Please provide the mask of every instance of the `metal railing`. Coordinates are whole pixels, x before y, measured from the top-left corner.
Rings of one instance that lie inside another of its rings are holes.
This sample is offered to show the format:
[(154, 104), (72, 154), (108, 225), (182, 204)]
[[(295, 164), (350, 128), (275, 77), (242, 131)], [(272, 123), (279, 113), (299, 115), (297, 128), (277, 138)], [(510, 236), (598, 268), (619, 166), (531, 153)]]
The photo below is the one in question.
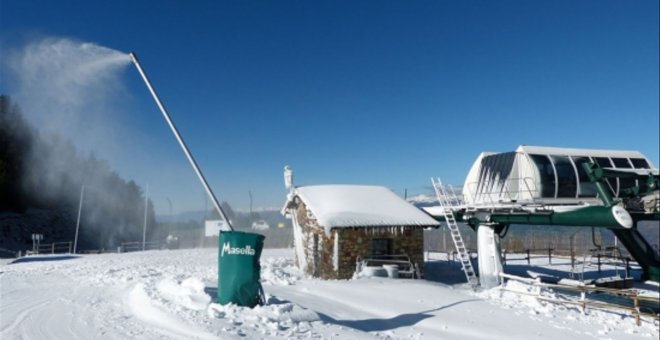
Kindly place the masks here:
[(19, 256), (20, 252), (15, 251), (3, 248), (0, 248), (0, 253), (5, 254), (10, 254), (15, 257)]
[(42, 244), (35, 246), (34, 250), (30, 251), (30, 250), (26, 251), (26, 254), (55, 254), (72, 253), (72, 241), (66, 242), (55, 242), (48, 244)]
[[(536, 200), (540, 197), (540, 193), (533, 178), (529, 177), (520, 177), (518, 178), (508, 178), (503, 181), (497, 181), (489, 180), (482, 182), (473, 182), (467, 183), (467, 190), (472, 202), (468, 202), (472, 205), (498, 206), (507, 203), (528, 202), (532, 204), (541, 204)], [(519, 190), (510, 190), (514, 182)]]
[[(458, 254), (456, 250), (447, 251), (447, 250), (442, 251), (440, 250), (426, 250), (425, 253), (425, 261), (430, 261), (436, 259), (431, 259), (431, 254), (436, 253), (440, 254), (444, 254), (447, 262), (456, 262), (457, 260), (457, 256)], [(474, 260), (478, 255), (478, 251), (475, 249), (467, 249), (467, 253), (470, 258), (470, 259)]]
[(144, 243), (144, 250), (143, 247), (143, 242), (139, 241), (133, 242), (123, 242), (118, 248), (119, 253), (151, 250), (157, 250), (162, 249), (163, 243), (159, 241), (152, 241)]
[[(512, 261), (527, 261), (527, 265), (531, 265), (531, 260), (535, 258), (543, 258), (548, 257), (548, 264), (552, 265), (552, 255), (555, 249), (553, 248), (547, 248), (531, 249), (527, 248), (523, 252), (526, 256), (522, 258), (511, 258), (507, 259), (507, 254), (514, 254), (516, 255), (521, 253), (517, 252), (512, 252), (505, 249), (502, 250), (502, 257), (503, 265), (507, 265), (507, 261), (511, 262)], [(540, 251), (544, 254), (539, 254)]]
[[(539, 300), (557, 304), (568, 304), (577, 305), (584, 314), (587, 307), (608, 311), (619, 310), (629, 312), (634, 319), (637, 326), (641, 325), (642, 316), (650, 317), (656, 320), (660, 320), (660, 314), (648, 308), (641, 306), (644, 301), (657, 307), (660, 303), (660, 299), (656, 297), (640, 296), (636, 290), (623, 290), (608, 288), (588, 286), (575, 286), (569, 285), (541, 283), (539, 279), (530, 279), (504, 273), (500, 273), (500, 276), (505, 279), (520, 281), (538, 287), (534, 292), (524, 292), (502, 288), (502, 290), (522, 295), (534, 296)], [(545, 288), (565, 291), (579, 293), (579, 297), (575, 298), (565, 297), (566, 300), (541, 296), (541, 292), (540, 288)], [(592, 293), (607, 294), (613, 297), (624, 297), (626, 302), (633, 306), (629, 306), (614, 303), (589, 299), (586, 295)]]
[(397, 265), (399, 269), (398, 271), (399, 275), (408, 276), (412, 279), (421, 278), (421, 274), (415, 263), (413, 263), (409, 256), (404, 254), (398, 255), (376, 255), (365, 257), (358, 257), (356, 261), (356, 272), (359, 273), (364, 267), (371, 266)]

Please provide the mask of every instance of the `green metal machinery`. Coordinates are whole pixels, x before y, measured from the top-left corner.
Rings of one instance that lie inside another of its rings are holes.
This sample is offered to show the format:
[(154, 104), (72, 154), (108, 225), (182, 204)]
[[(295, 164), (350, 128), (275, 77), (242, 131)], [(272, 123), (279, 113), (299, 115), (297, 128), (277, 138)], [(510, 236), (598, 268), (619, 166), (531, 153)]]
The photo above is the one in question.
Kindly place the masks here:
[[(475, 232), (480, 225), (490, 225), (497, 233), (501, 233), (510, 225), (548, 225), (578, 227), (604, 227), (610, 229), (627, 249), (633, 259), (637, 261), (643, 270), (643, 279), (660, 282), (660, 257), (658, 251), (651, 246), (638, 230), (638, 223), (642, 221), (660, 221), (658, 194), (660, 179), (657, 171), (641, 171), (637, 170), (602, 168), (592, 161), (581, 165), (593, 184), (603, 205), (544, 206), (519, 208), (514, 207), (483, 209), (462, 209), (454, 212), (457, 220), (466, 222)], [(608, 179), (615, 180), (618, 179), (629, 179), (636, 184), (619, 193), (619, 198), (614, 198), (608, 187)]]

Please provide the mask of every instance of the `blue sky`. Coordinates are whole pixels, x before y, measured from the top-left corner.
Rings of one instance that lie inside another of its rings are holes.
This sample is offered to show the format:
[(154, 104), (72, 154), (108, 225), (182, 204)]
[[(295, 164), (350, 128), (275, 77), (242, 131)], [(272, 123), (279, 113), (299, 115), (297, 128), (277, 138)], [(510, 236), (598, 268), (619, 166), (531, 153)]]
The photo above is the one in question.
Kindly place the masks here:
[[(431, 176), (439, 176), (447, 182), (460, 184), (480, 151), (513, 151), (519, 144), (567, 147), (640, 150), (659, 166), (659, 1), (275, 1), (36, 1), (0, 0), (0, 39), (3, 56), (43, 38), (55, 37), (95, 43), (121, 52), (135, 51), (219, 198), (242, 210), (249, 206), (248, 190), (253, 191), (255, 207), (279, 207), (285, 199), (281, 168), (292, 165), (296, 184), (354, 183), (384, 185), (402, 195), (406, 188), (411, 195), (428, 191)], [(119, 152), (106, 156), (124, 177), (150, 184), (150, 195), (160, 213), (167, 213), (169, 198), (175, 211), (202, 209), (205, 204), (203, 191), (134, 68), (128, 66), (120, 75), (122, 89), (112, 95)], [(9, 75), (3, 70), (0, 92), (11, 95), (15, 89)]]

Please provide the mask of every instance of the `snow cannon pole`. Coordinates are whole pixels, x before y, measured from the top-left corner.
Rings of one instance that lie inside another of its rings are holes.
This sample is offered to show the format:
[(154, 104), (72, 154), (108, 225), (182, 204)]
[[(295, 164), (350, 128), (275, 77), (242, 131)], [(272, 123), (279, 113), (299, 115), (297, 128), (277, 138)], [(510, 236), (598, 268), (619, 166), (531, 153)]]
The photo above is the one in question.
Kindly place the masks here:
[(146, 85), (168, 124), (198, 177), (207, 193), (221, 217), (227, 224), (230, 230), (234, 231), (234, 229), (218, 201), (216, 197), (198, 166), (195, 160), (173, 122), (170, 116), (153, 87), (146, 74), (143, 70), (134, 52), (129, 53), (132, 61), (138, 70)]

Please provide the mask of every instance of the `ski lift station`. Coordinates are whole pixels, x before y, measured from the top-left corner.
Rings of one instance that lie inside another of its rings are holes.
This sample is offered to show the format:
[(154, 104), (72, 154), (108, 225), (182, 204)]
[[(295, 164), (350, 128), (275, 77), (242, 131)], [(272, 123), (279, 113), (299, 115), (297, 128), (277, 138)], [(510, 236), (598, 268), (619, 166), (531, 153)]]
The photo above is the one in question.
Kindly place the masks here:
[[(595, 150), (528, 146), (522, 145), (512, 152), (496, 153), (483, 152), (479, 155), (469, 171), (462, 189), (462, 200), (450, 186), (443, 185), (439, 180), (432, 179), (441, 207), (426, 209), (428, 213), (445, 222), (450, 228), (458, 222), (464, 222), (477, 231), (479, 252), (479, 281), (482, 285), (491, 286), (499, 283), (502, 270), (499, 241), (511, 224), (540, 225), (553, 225), (577, 227), (606, 227), (612, 231), (642, 268), (646, 279), (660, 280), (660, 262), (658, 253), (637, 230), (637, 223), (641, 221), (660, 221), (660, 195), (658, 189), (660, 183), (658, 170), (647, 157), (636, 151)], [(462, 246), (459, 233), (456, 247), (460, 254)]]
[[(515, 204), (520, 206), (544, 204), (550, 206), (596, 204), (602, 204), (595, 184), (590, 179), (582, 164), (594, 163), (603, 168), (615, 169), (624, 173), (647, 175), (654, 173), (657, 175), (658, 171), (644, 155), (636, 151), (620, 151), (521, 146), (516, 151), (501, 153), (481, 153), (468, 173), (463, 189), (463, 196), (466, 204), (476, 207), (480, 206), (495, 207)], [(608, 191), (615, 198), (625, 196), (625, 192), (638, 184), (633, 177), (622, 176), (605, 180)]]

